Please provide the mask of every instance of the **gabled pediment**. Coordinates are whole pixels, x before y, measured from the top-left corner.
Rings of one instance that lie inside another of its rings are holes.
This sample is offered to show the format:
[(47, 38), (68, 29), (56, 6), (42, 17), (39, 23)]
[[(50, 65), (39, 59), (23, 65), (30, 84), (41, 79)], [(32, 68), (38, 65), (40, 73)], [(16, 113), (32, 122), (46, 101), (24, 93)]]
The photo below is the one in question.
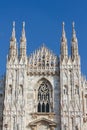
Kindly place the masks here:
[(35, 120), (29, 123), (29, 126), (35, 126), (39, 123), (45, 123), (49, 125), (50, 126), (54, 126), (55, 128), (57, 124), (56, 123), (56, 122), (50, 120), (45, 118), (42, 118)]
[[(34, 51), (33, 54), (32, 53), (30, 57), (29, 55), (29, 59), (38, 57), (43, 58), (43, 56), (47, 56), (49, 59), (50, 55), (52, 58), (56, 58), (56, 55), (49, 49), (43, 44), (40, 48)], [(33, 56), (33, 57), (32, 58), (32, 56)]]
[[(28, 74), (41, 74), (39, 75), (44, 74), (49, 74), (47, 75), (52, 74), (56, 74), (58, 71), (58, 57), (50, 50), (44, 45), (41, 46), (41, 47), (29, 56), (28, 61)], [(34, 71), (31, 71), (32, 70)]]

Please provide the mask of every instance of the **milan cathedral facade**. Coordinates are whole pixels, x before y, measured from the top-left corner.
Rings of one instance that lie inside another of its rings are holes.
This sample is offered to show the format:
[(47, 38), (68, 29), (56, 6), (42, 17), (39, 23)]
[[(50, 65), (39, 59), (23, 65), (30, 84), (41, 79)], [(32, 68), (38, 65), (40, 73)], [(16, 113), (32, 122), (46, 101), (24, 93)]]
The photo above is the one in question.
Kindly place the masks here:
[(62, 32), (60, 50), (60, 56), (57, 56), (44, 45), (43, 45), (37, 50), (29, 56), (27, 56), (26, 40), (25, 27), (25, 23), (23, 22), (22, 34), (20, 40), (20, 52), (18, 51), (17, 42), (15, 34), (15, 23), (13, 23), (13, 27), (12, 34), (10, 41), (10, 46), (8, 56), (7, 54), (6, 75), (5, 86), (4, 91), (2, 95), (0, 93), (0, 103), (2, 103), (0, 118), (0, 129), (7, 130), (87, 130), (87, 83), (86, 79), (82, 76), (81, 69), (80, 57), (78, 49), (78, 42), (74, 25), (74, 22), (72, 25), (71, 51), (71, 56), (68, 55), (68, 51), (67, 40), (64, 26), (64, 22), (62, 25)]

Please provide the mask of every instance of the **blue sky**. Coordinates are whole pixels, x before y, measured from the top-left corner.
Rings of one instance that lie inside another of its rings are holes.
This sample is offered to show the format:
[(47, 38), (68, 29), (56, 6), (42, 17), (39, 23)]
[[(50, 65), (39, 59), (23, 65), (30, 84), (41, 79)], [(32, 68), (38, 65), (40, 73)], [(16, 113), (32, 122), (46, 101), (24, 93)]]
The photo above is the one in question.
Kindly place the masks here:
[(12, 22), (15, 21), (16, 23), (16, 34), (18, 45), (19, 46), (20, 39), (22, 27), (22, 22), (25, 21), (26, 25), (27, 48), (27, 53), (28, 55), (33, 51), (39, 47), (43, 43), (45, 43), (47, 47), (54, 51), (58, 56), (60, 53), (60, 42), (62, 26), (62, 23), (64, 20), (65, 24), (65, 28), (68, 41), (69, 51), (69, 55), (70, 53), (71, 40), (72, 32), (72, 23), (74, 20), (78, 39), (79, 51), (81, 58), (82, 73), (86, 75), (87, 77), (87, 1), (85, 0), (84, 1), (80, 0), (10, 0), (4, 1), (6, 0), (1, 0), (0, 3), (0, 74), (1, 76), (4, 72), (5, 74), (6, 62), (6, 55), (8, 54), (9, 46), (9, 42), (11, 34), (12, 28)]

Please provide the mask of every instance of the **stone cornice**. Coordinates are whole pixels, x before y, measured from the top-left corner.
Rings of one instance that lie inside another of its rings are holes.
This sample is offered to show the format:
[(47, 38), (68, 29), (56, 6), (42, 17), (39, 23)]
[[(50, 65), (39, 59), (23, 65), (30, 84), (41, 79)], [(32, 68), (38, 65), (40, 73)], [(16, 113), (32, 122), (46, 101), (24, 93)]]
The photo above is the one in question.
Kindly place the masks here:
[(46, 113), (44, 112), (45, 113), (39, 112), (35, 112), (37, 113), (31, 113), (31, 114), (34, 119), (38, 117), (39, 115), (39, 117), (42, 116), (50, 118), (48, 119), (53, 119), (55, 115), (55, 113), (53, 112)]

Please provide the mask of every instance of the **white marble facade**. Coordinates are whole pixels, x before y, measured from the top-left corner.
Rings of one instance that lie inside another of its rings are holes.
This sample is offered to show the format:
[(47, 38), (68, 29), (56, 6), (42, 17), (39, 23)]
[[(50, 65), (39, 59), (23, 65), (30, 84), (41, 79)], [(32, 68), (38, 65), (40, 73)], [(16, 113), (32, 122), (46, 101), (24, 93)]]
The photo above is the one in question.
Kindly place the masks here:
[(5, 94), (4, 97), (3, 120), (3, 124), (2, 126), (3, 130), (87, 130), (87, 83), (86, 79), (82, 76), (81, 71), (80, 58), (78, 48), (78, 41), (76, 35), (74, 24), (73, 22), (72, 26), (72, 30), (71, 49), (71, 56), (68, 55), (68, 51), (67, 40), (64, 26), (63, 22), (62, 29), (61, 45), (60, 52), (60, 56), (57, 56), (44, 45), (43, 45), (37, 50), (28, 57), (26, 51), (26, 42), (25, 27), (25, 23), (23, 23), (22, 35), (20, 41), (20, 52), (18, 52), (17, 43), (15, 33), (15, 23), (13, 23), (13, 28), (12, 35), (10, 40), (10, 44), (9, 53), (7, 57), (6, 72)]

